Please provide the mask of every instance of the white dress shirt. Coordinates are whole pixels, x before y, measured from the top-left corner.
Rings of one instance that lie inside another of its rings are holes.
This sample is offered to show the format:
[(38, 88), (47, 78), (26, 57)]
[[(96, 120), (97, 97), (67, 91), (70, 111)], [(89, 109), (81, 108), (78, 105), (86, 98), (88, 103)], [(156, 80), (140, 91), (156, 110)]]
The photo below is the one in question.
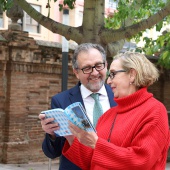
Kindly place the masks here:
[[(93, 122), (93, 110), (94, 104), (94, 100), (90, 95), (94, 92), (92, 92), (86, 88), (83, 84), (81, 84), (80, 89), (80, 90), (85, 107), (86, 111), (86, 112), (91, 122), (92, 124)], [(103, 112), (106, 112), (110, 107), (110, 105), (107, 93), (104, 84), (101, 89), (97, 92), (97, 93), (101, 94), (99, 96), (99, 100), (102, 106), (103, 110)]]

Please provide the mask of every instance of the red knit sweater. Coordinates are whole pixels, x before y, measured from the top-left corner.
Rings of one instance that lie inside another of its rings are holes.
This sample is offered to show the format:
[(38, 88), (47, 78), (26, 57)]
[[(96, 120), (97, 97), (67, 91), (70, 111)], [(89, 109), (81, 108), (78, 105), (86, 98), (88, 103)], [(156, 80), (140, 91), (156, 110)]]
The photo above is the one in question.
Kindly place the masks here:
[[(65, 156), (84, 170), (164, 170), (165, 168), (168, 148), (169, 146), (169, 130), (167, 112), (165, 108), (162, 103), (155, 99), (151, 93), (148, 93), (146, 88), (143, 88), (135, 93), (127, 97), (119, 99), (115, 99), (118, 105), (108, 110), (99, 120), (97, 126), (98, 141), (97, 141), (95, 149), (92, 149), (79, 143), (76, 137), (71, 147), (66, 141), (63, 151), (64, 156)], [(111, 133), (110, 142), (107, 141), (109, 136), (110, 130), (114, 119), (116, 115), (113, 129)]]

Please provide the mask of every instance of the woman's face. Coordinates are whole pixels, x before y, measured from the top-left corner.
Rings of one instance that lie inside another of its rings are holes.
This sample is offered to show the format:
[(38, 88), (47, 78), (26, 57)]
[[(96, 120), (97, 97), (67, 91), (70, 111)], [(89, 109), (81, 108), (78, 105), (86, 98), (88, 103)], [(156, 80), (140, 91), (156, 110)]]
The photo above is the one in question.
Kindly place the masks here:
[(132, 69), (128, 72), (115, 72), (117, 71), (123, 70), (125, 71), (122, 67), (121, 60), (119, 59), (117, 59), (113, 61), (110, 66), (109, 72), (114, 74), (115, 73), (115, 75), (112, 80), (109, 76), (107, 82), (111, 87), (115, 98), (120, 98), (125, 97), (137, 91), (137, 89), (133, 83), (135, 78), (136, 72), (134, 69)]

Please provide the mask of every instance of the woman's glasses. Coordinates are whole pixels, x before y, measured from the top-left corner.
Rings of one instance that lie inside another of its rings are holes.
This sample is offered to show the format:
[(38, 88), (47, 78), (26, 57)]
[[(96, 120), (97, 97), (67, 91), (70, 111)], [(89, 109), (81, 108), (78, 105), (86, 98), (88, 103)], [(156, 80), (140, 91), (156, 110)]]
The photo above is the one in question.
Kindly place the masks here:
[(122, 72), (126, 72), (126, 70), (116, 70), (118, 71), (113, 71), (107, 74), (109, 75), (106, 76), (110, 77), (111, 80), (114, 78), (117, 73)]

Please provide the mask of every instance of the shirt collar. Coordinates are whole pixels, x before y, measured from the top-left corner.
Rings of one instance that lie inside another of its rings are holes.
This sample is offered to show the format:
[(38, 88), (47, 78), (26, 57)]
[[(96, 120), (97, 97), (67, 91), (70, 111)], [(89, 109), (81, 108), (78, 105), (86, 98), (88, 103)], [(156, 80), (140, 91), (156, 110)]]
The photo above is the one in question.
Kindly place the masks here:
[[(93, 92), (89, 90), (82, 84), (80, 85), (80, 89), (82, 96), (82, 98), (86, 98), (92, 94)], [(101, 95), (107, 96), (107, 94), (104, 84), (99, 91), (96, 93), (99, 93)]]

